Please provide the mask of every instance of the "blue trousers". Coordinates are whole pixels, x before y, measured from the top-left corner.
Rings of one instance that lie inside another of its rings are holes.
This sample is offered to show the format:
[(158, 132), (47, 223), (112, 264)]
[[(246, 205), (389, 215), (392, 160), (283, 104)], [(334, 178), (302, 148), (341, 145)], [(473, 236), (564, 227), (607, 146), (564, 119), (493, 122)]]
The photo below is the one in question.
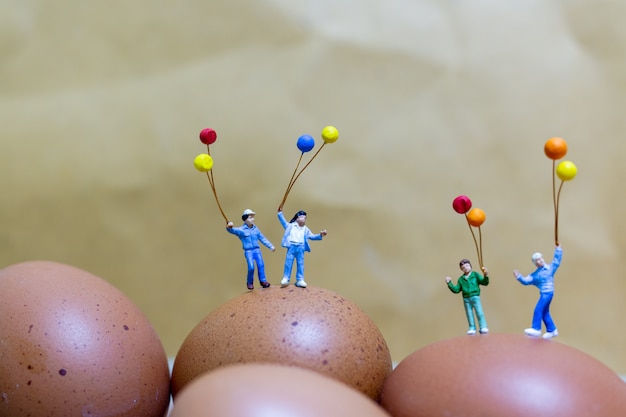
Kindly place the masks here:
[(287, 249), (286, 258), (285, 260), (283, 277), (290, 279), (292, 271), (294, 260), (295, 260), (297, 268), (296, 273), (296, 281), (304, 280), (304, 254), (305, 250), (303, 244), (296, 245), (292, 244)]
[(463, 297), (466, 315), (469, 326), (469, 330), (470, 329), (476, 330), (474, 318), (474, 310), (479, 323), (479, 328), (488, 328), (487, 323), (485, 319), (480, 298), (480, 296)]
[(545, 324), (547, 332), (553, 332), (556, 328), (551, 316), (549, 309), (553, 297), (553, 293), (540, 293), (540, 297), (534, 310), (532, 324), (532, 328), (537, 330), (541, 330), (542, 326), (542, 320)]
[(259, 282), (265, 282), (266, 278), (264, 268), (264, 263), (261, 252), (260, 248), (244, 250), (244, 254), (247, 264), (247, 284), (253, 284), (254, 272), (254, 263), (256, 263), (258, 270)]

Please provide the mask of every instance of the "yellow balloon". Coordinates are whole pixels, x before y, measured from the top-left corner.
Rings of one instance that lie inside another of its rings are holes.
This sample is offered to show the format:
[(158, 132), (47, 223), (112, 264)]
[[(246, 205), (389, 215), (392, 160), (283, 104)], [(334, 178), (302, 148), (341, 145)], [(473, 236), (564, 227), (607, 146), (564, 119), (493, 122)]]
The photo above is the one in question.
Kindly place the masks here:
[(338, 131), (335, 127), (331, 126), (326, 126), (322, 131), (322, 139), (323, 139), (325, 143), (333, 143), (337, 141), (338, 137)]
[(571, 180), (575, 177), (577, 173), (577, 169), (574, 163), (570, 161), (563, 161), (558, 164), (556, 169), (556, 173), (559, 178), (563, 181), (567, 181)]
[(201, 172), (207, 172), (212, 169), (213, 164), (213, 160), (211, 156), (207, 154), (198, 154), (194, 160), (194, 165), (197, 170)]

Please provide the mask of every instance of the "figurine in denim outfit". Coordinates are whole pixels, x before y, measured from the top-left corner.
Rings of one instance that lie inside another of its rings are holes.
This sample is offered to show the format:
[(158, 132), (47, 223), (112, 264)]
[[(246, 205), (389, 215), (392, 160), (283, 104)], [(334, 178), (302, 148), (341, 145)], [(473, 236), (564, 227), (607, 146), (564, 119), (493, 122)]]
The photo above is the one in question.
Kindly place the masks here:
[(482, 268), (484, 276), (472, 270), (471, 262), (466, 259), (461, 259), (459, 266), (463, 273), (459, 278), (457, 284), (452, 283), (452, 279), (446, 276), (445, 280), (449, 289), (454, 293), (462, 293), (466, 315), (469, 326), (467, 333), (469, 335), (474, 335), (476, 331), (474, 316), (475, 312), (479, 325), (480, 333), (485, 334), (489, 332), (483, 310), (480, 298), (480, 285), (488, 286), (489, 282), (488, 272), (486, 268)]
[(562, 248), (557, 244), (551, 264), (546, 264), (541, 253), (534, 253), (531, 258), (537, 269), (528, 276), (522, 276), (518, 270), (514, 270), (514, 275), (518, 281), (524, 285), (533, 285), (539, 288), (540, 296), (533, 313), (532, 327), (525, 329), (525, 333), (530, 336), (537, 337), (541, 336), (542, 320), (546, 327), (546, 331), (542, 338), (547, 339), (558, 336), (558, 332), (550, 313), (550, 306), (554, 293), (554, 276), (560, 265), (562, 257)]
[(307, 240), (321, 240), (327, 234), (327, 230), (323, 230), (318, 234), (313, 234), (309, 228), (305, 225), (307, 215), (305, 211), (301, 210), (297, 212), (289, 222), (287, 222), (281, 209), (278, 210), (278, 218), (285, 231), (282, 240), (281, 245), (287, 249), (283, 277), (280, 284), (286, 287), (289, 283), (294, 261), (296, 262), (296, 280), (295, 285), (302, 288), (306, 288), (307, 284), (304, 280), (304, 252), (310, 252), (310, 246)]
[(260, 284), (264, 289), (271, 285), (266, 279), (263, 259), (259, 244), (260, 242), (274, 252), (275, 248), (269, 240), (262, 234), (260, 230), (255, 224), (255, 212), (249, 209), (243, 211), (242, 219), (245, 223), (239, 227), (234, 227), (232, 222), (227, 223), (226, 231), (239, 237), (242, 243), (242, 246), (247, 264), (247, 288), (250, 290), (254, 289), (253, 281), (254, 275), (254, 264), (256, 263), (258, 270), (258, 276)]

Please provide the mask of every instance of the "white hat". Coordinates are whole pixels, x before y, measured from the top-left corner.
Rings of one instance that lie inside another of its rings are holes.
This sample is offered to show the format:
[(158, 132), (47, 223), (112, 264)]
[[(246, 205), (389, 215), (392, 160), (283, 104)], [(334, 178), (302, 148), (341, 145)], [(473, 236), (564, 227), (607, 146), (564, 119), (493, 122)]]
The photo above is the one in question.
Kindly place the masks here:
[(244, 217), (246, 215), (255, 215), (256, 213), (250, 209), (245, 209), (243, 213)]

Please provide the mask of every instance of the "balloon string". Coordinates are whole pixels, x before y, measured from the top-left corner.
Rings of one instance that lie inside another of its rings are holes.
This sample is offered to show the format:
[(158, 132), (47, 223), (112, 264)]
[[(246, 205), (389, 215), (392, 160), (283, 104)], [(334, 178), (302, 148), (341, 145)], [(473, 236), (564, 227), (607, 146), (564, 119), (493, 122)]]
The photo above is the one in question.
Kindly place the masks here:
[[(222, 208), (218, 198), (214, 181), (213, 172), (212, 168), (210, 170), (206, 172), (207, 177), (219, 210), (226, 223), (230, 223)], [(207, 153), (210, 157), (210, 148), (208, 144), (207, 145)]]
[(482, 235), (480, 225), (478, 228), (479, 234), (479, 238), (480, 254), (479, 265), (481, 269), (481, 271), (484, 265), (483, 258), (482, 239)]
[[(288, 195), (296, 181), (302, 173), (311, 163), (323, 148), (326, 143), (325, 141), (322, 145), (306, 164), (294, 178), (292, 175), (292, 179), (290, 182), (289, 186), (288, 186), (282, 201), (279, 207), (279, 210), (281, 210), (286, 200)], [(301, 156), (302, 158), (302, 153)]]
[(219, 211), (227, 224), (229, 221), (222, 208), (218, 198), (213, 179), (211, 174), (209, 174), (210, 171), (206, 173), (206, 174), (214, 196), (218, 206)]
[(293, 184), (294, 178), (295, 176), (302, 159), (304, 152), (302, 152), (300, 156), (297, 164), (291, 177), (289, 181), (289, 183), (286, 189), (282, 200), (279, 206), (279, 211), (282, 211), (283, 206), (286, 200), (291, 188)]
[[(478, 260), (481, 268), (482, 270), (482, 262), (481, 251), (479, 248), (479, 246), (474, 233), (472, 229), (471, 225), (467, 216), (467, 214), (465, 214), (465, 215), (467, 222), (469, 228), (473, 238), (477, 253)], [(480, 227), (479, 230), (480, 232)]]
[(561, 181), (560, 186), (559, 185), (557, 196), (555, 202), (555, 245), (559, 246), (558, 233), (558, 219), (559, 203), (561, 190), (564, 183), (564, 181)]
[[(554, 234), (555, 244), (558, 245), (558, 198), (556, 193), (555, 166), (557, 161), (553, 160), (552, 165), (552, 192), (554, 212), (555, 219)], [(560, 193), (560, 186), (559, 188), (559, 195)], [(562, 187), (562, 182), (561, 185)]]

